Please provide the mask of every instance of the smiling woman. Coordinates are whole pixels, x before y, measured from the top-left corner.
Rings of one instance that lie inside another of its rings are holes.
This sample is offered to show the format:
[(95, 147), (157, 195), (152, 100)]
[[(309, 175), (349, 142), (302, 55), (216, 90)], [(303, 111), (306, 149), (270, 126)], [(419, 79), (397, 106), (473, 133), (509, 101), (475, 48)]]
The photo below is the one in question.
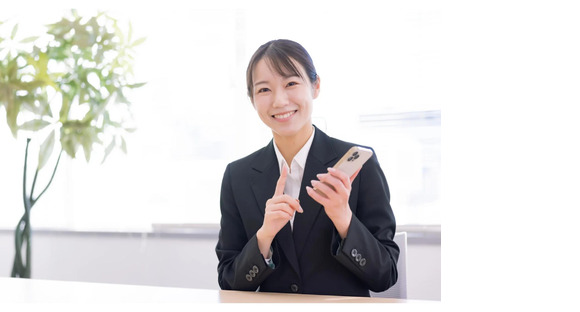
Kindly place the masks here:
[[(284, 147), (289, 147), (297, 143), (301, 147), (312, 134), (312, 122), (313, 100), (317, 98), (320, 91), (320, 80), (315, 70), (309, 55), (291, 48), (290, 40), (278, 40), (258, 51), (251, 60), (247, 72), (248, 94), (262, 122), (271, 129), (275, 140), (280, 143), (279, 147), (284, 153), (296, 154), (297, 150), (293, 151), (286, 151)], [(285, 49), (294, 52), (289, 55), (285, 55), (280, 51)], [(291, 163), (291, 159), (287, 159), (287, 163)]]
[[(309, 96), (317, 101), (311, 108), (312, 123), (330, 135), (374, 147), (390, 185), (393, 209), (399, 224), (440, 224), (439, 191), (440, 163), (440, 104), (432, 99), (442, 83), (433, 77), (438, 56), (436, 37), (439, 21), (439, 12), (429, 0), (421, 4), (401, 3), (384, 10), (368, 10), (380, 4), (367, 0), (358, 8), (317, 4), (307, 11), (277, 6), (283, 4), (271, 3), (269, 8), (256, 9), (257, 2), (183, 2), (170, 0), (162, 5), (148, 2), (140, 4), (137, 11), (131, 2), (101, 1), (79, 7), (80, 13), (105, 11), (123, 21), (131, 21), (135, 38), (148, 37), (135, 56), (135, 80), (149, 83), (131, 97), (137, 131), (126, 137), (128, 154), (112, 153), (104, 165), (93, 161), (88, 164), (63, 158), (50, 190), (38, 204), (32, 222), (38, 228), (59, 228), (83, 230), (150, 230), (156, 223), (218, 223), (220, 218), (219, 202), (222, 174), (228, 163), (259, 148), (272, 137), (272, 132), (260, 120), (283, 123), (302, 115), (302, 106), (269, 109), (259, 116), (246, 96), (245, 70), (252, 54), (260, 44), (274, 38), (288, 38), (303, 43), (317, 62), (316, 67), (320, 76), (312, 80), (308, 68), (293, 72), (282, 64), (281, 71), (292, 74), (270, 86), (258, 85), (259, 89), (268, 89), (264, 94), (252, 92), (255, 108), (261, 107), (261, 97), (271, 97), (275, 90), (287, 88), (287, 94), (276, 93), (276, 100), (282, 103), (292, 97), (291, 88), (312, 88)], [(7, 207), (21, 207), (20, 182), (8, 177), (20, 177), (24, 137), (14, 141), (4, 124), (0, 124), (0, 223), (0, 227), (12, 228), (19, 215)], [(0, 10), (0, 20), (19, 20), (23, 35), (32, 28), (58, 20), (76, 1), (22, 1)], [(296, 15), (307, 21), (320, 21), (315, 32), (310, 23), (296, 23)], [(30, 12), (25, 7), (42, 8)], [(318, 84), (324, 92), (317, 93)]]
[[(220, 195), (221, 225), (216, 251), (219, 260), (218, 281), (221, 289), (361, 296), (370, 296), (369, 290), (381, 292), (394, 285), (397, 279), (397, 263), (399, 248), (393, 241), (396, 226), (386, 179), (375, 156), (361, 169), (351, 176), (332, 167), (353, 144), (332, 138), (313, 126), (311, 117), (313, 102), (320, 92), (320, 80), (308, 53), (298, 42), (279, 38), (261, 45), (251, 58), (247, 71), (247, 83), (253, 104), (263, 122), (272, 132), (273, 138), (267, 146), (228, 165), (225, 171)], [(249, 267), (245, 280), (240, 278)]]

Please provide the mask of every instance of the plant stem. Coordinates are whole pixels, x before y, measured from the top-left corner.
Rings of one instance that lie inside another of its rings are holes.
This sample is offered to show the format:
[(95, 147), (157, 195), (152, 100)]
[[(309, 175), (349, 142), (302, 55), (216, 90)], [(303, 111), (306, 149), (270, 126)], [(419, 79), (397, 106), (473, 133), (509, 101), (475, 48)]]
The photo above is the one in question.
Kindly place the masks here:
[[(26, 272), (28, 271), (26, 267), (30, 265), (28, 261), (24, 265), (22, 261), (22, 249), (23, 239), (27, 239), (27, 251), (29, 251), (30, 241), (30, 215), (31, 203), (30, 199), (27, 195), (26, 187), (27, 183), (27, 173), (28, 151), (31, 139), (27, 138), (25, 153), (23, 176), (23, 199), (25, 211), (23, 216), (15, 229), (15, 257), (11, 277), (22, 277), (26, 278)], [(27, 253), (26, 259), (31, 259)]]
[(50, 179), (46, 186), (40, 194), (35, 198), (33, 198), (33, 196), (32, 191), (30, 195), (30, 200), (33, 206), (38, 200), (46, 191), (51, 184), (55, 176), (55, 174), (59, 165), (63, 150), (64, 149), (61, 149), (56, 163), (54, 168)]
[[(27, 194), (27, 174), (28, 152), (29, 144), (31, 139), (27, 139), (24, 164), (23, 187), (23, 198), (25, 209), (24, 213), (19, 221), (15, 230), (15, 256), (11, 276), (14, 277), (31, 278), (31, 235), (30, 212), (33, 206), (46, 191), (51, 184), (55, 176), (55, 174), (59, 165), (63, 150), (61, 149), (50, 179), (43, 191), (35, 198), (33, 195), (37, 180), (39, 169), (36, 170), (30, 194)], [(26, 261), (23, 262), (22, 248), (25, 242), (26, 244)]]

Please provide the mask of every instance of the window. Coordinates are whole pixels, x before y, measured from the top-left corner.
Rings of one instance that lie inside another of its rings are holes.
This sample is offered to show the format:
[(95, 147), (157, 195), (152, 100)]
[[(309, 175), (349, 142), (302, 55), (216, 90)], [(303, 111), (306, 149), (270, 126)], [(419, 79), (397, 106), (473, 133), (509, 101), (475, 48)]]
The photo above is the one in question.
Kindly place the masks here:
[[(321, 94), (315, 102), (314, 123), (330, 135), (344, 140), (372, 146), (376, 151), (390, 186), (393, 207), (399, 224), (440, 224), (440, 126), (441, 106), (435, 96), (442, 83), (435, 76), (439, 56), (435, 37), (439, 20), (438, 11), (428, 2), (420, 5), (411, 3), (381, 4), (369, 1), (355, 7), (326, 3), (315, 5), (297, 2), (289, 9), (286, 4), (271, 3), (256, 10), (258, 2), (185, 3), (169, 0), (158, 6), (143, 2), (137, 11), (130, 3), (107, 1), (78, 9), (81, 14), (97, 9), (131, 22), (136, 36), (147, 36), (147, 41), (137, 49), (139, 53), (135, 69), (138, 80), (149, 82), (131, 97), (138, 130), (127, 138), (128, 155), (116, 150), (102, 166), (98, 161), (87, 164), (82, 157), (73, 161), (64, 156), (52, 186), (34, 208), (32, 226), (85, 230), (149, 230), (154, 223), (219, 223), (219, 194), (222, 176), (227, 163), (244, 156), (267, 144), (272, 135), (258, 118), (246, 96), (245, 85), (245, 70), (251, 55), (260, 44), (275, 38), (287, 38), (300, 42), (311, 54), (321, 78)], [(0, 109), (0, 208), (0, 227), (13, 228), (22, 212), (21, 180), (25, 138), (13, 139), (6, 125), (4, 109)], [(49, 5), (39, 1), (24, 1), (17, 5), (0, 11), (0, 20), (12, 18), (37, 27), (58, 19), (68, 11), (68, 1), (52, 1)], [(19, 7), (32, 4), (47, 7), (32, 14)]]

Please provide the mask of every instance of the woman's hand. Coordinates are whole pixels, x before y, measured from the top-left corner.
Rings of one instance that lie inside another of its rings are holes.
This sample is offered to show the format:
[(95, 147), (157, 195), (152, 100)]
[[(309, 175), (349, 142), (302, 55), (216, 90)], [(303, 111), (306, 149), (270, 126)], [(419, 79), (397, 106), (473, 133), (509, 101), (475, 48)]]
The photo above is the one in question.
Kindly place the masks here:
[(348, 202), (351, 190), (351, 181), (355, 179), (360, 170), (354, 173), (351, 178), (344, 173), (334, 168), (328, 168), (328, 173), (317, 175), (319, 181), (314, 180), (310, 182), (314, 188), (307, 187), (307, 192), (314, 200), (323, 205), (326, 213), (335, 226), (341, 238), (345, 239), (352, 217), (352, 212)]
[(271, 244), (275, 236), (291, 219), (296, 211), (302, 214), (303, 210), (299, 204), (298, 200), (293, 198), (288, 195), (283, 194), (288, 172), (286, 165), (284, 165), (280, 177), (277, 182), (276, 188), (273, 197), (266, 202), (264, 218), (263, 224), (256, 234), (260, 250), (264, 258), (268, 258), (268, 256)]

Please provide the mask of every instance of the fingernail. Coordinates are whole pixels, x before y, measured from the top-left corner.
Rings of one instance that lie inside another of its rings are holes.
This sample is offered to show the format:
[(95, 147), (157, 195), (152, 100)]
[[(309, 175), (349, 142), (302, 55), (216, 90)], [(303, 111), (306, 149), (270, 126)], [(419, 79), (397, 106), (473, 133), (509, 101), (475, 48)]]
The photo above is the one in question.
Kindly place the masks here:
[(318, 179), (321, 179), (322, 174), (318, 174), (316, 175)]
[(299, 208), (298, 212), (303, 213), (304, 211), (302, 207), (300, 205)]

